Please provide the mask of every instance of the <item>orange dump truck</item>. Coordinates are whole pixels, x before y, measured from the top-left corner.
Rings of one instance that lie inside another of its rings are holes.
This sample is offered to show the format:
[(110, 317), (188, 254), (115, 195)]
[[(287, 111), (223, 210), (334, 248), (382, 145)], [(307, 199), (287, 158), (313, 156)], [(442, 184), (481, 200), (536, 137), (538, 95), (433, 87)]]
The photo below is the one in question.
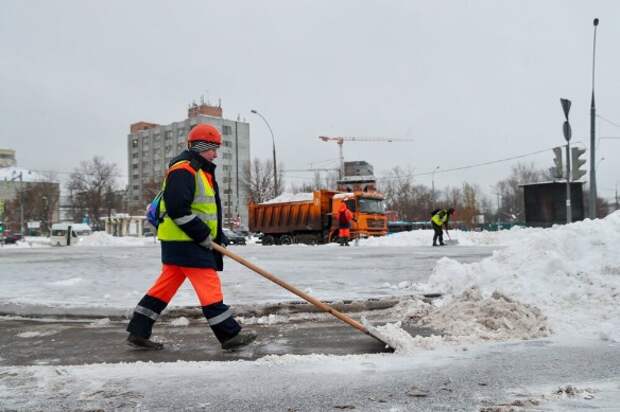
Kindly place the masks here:
[(249, 228), (251, 232), (262, 233), (262, 245), (279, 244), (306, 243), (312, 244), (329, 242), (337, 239), (338, 225), (337, 214), (341, 203), (345, 202), (353, 214), (354, 220), (351, 229), (352, 238), (375, 236), (382, 236), (387, 234), (387, 220), (384, 213), (383, 196), (379, 193), (360, 192), (346, 193), (324, 190), (309, 193), (299, 194), (289, 198), (285, 197), (268, 202), (259, 204), (249, 203)]

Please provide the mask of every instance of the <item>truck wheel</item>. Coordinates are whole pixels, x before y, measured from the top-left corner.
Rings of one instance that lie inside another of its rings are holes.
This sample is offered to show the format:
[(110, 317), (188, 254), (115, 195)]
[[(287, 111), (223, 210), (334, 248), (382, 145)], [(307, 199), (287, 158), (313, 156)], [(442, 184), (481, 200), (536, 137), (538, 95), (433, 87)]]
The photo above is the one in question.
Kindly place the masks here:
[(290, 235), (284, 235), (280, 237), (280, 244), (285, 245), (289, 245), (294, 243), (294, 238)]
[(270, 235), (265, 235), (267, 236), (263, 236), (262, 241), (262, 245), (272, 245), (276, 242), (275, 241), (274, 237)]

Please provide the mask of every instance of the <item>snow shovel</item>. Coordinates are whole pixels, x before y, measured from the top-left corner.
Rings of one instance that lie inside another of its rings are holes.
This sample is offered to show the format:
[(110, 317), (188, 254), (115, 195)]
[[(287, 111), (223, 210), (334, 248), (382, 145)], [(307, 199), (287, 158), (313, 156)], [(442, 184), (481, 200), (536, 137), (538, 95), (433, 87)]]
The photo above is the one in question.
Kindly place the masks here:
[(276, 284), (286, 289), (322, 310), (329, 313), (344, 322), (379, 341), (391, 349), (395, 349), (382, 338), (378, 336), (379, 332), (369, 325), (367, 327), (319, 300), (309, 295), (297, 288), (287, 283), (243, 258), (229, 251), (216, 243), (212, 243), (212, 248), (223, 255), (227, 256)]
[(445, 232), (448, 238), (449, 239), (445, 242), (446, 244), (447, 245), (458, 245), (458, 240), (456, 239), (452, 239), (450, 236), (448, 231), (446, 230)]

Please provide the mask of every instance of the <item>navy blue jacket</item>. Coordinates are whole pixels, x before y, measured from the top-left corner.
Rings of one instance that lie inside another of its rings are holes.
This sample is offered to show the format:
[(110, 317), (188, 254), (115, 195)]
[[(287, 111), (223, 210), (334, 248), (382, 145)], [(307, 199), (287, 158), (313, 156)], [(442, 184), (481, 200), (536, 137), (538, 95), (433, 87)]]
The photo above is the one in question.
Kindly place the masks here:
[[(203, 268), (212, 268), (219, 271), (223, 270), (223, 259), (220, 253), (200, 246), (199, 243), (206, 239), (210, 234), (210, 228), (197, 216), (188, 222), (179, 226), (193, 241), (161, 241), (162, 263), (183, 266)], [(163, 196), (166, 206), (166, 213), (171, 219), (175, 219), (192, 214), (191, 207), (194, 198), (195, 188), (195, 175), (184, 169), (176, 169), (168, 174)], [(221, 203), (218, 185), (215, 179), (215, 171), (216, 165), (208, 161), (195, 152), (185, 150), (169, 163), (169, 167), (178, 162), (184, 160), (189, 160), (194, 168), (201, 169), (212, 176), (217, 207), (218, 233), (210, 235), (215, 243), (226, 245), (226, 239), (222, 232), (222, 220)]]

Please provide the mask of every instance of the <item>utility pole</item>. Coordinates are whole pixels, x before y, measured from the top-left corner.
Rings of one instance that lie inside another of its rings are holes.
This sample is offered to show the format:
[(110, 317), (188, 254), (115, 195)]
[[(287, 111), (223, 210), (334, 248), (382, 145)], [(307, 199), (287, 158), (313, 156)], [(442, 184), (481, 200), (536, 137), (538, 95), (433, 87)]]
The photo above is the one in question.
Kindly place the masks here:
[(435, 192), (435, 173), (440, 167), (441, 166), (436, 166), (436, 167), (432, 172), (432, 183), (431, 200), (431, 204), (434, 204)]
[(595, 95), (594, 91), (595, 83), (595, 62), (596, 40), (597, 27), (600, 19), (596, 18), (593, 21), (594, 31), (593, 42), (592, 65), (592, 88), (590, 114), (590, 179), (589, 202), (589, 213), (591, 219), (596, 219), (596, 213), (597, 185), (596, 180), (595, 157), (596, 156), (595, 145), (596, 140), (595, 135), (595, 122), (596, 116)]
[(499, 232), (501, 227), (500, 218), (500, 202), (501, 194), (498, 190), (497, 195), (497, 231)]
[(20, 186), (19, 184), (20, 200), (20, 230), (23, 235), (25, 235), (24, 222), (24, 218), (23, 197), (23, 172), (20, 171), (19, 176)]

